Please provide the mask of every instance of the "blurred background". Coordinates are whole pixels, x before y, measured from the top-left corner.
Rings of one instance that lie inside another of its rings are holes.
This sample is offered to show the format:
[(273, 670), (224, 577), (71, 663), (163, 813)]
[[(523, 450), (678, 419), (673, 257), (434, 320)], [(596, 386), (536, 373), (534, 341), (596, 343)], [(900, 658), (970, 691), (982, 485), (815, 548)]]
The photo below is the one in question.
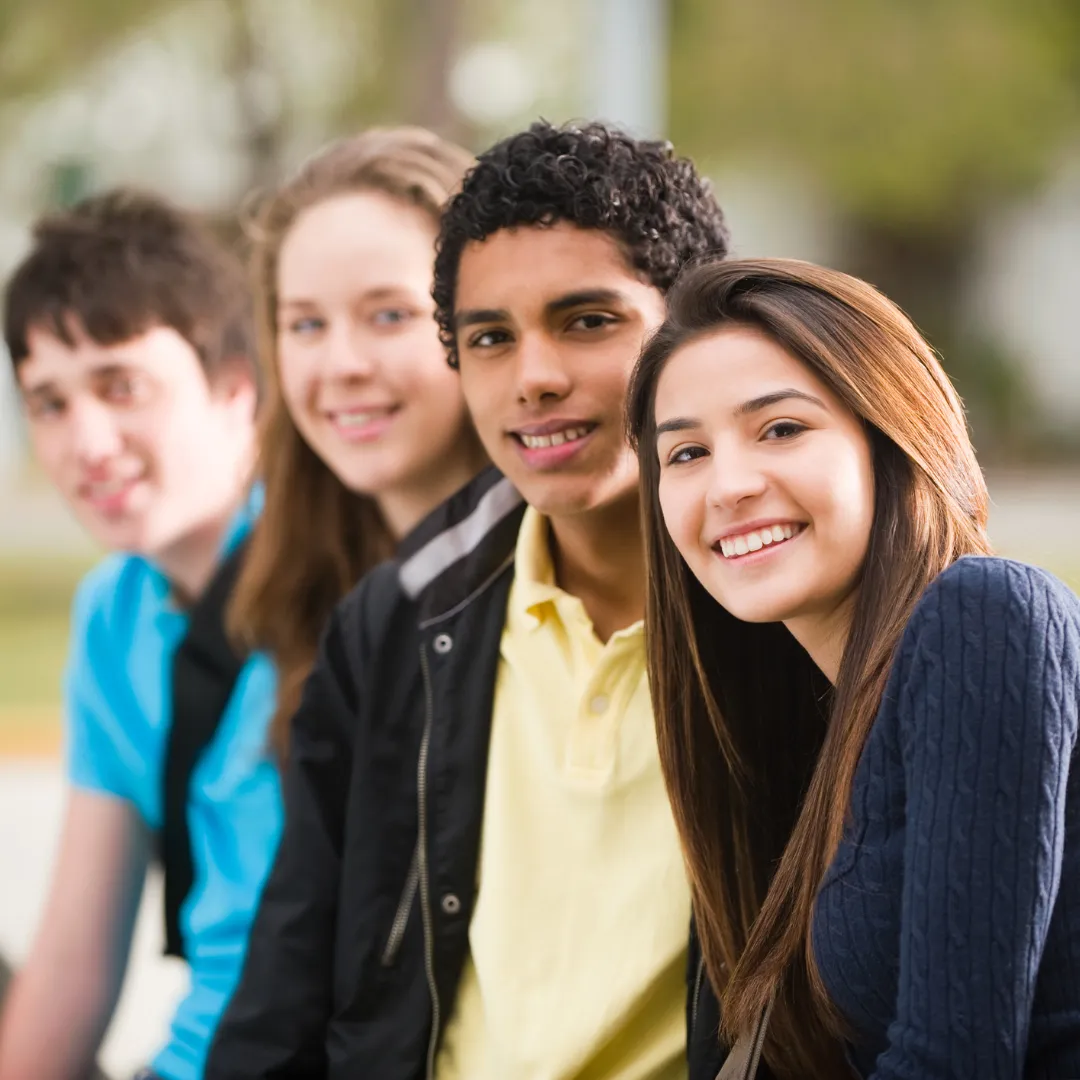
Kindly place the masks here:
[[(1045, 565), (1080, 589), (1080, 283), (1080, 4), (1073, 0), (468, 0), (0, 0), (0, 279), (24, 253), (34, 216), (116, 182), (145, 184), (209, 215), (233, 238), (244, 202), (333, 136), (379, 122), (422, 123), (478, 149), (534, 119), (605, 118), (672, 141), (714, 180), (739, 254), (811, 258), (865, 276), (904, 306), (937, 347), (963, 395), (994, 500), (990, 531), (1000, 551)], [(23, 956), (47, 877), (61, 804), (59, 691), (71, 590), (95, 555), (29, 461), (9, 370), (0, 371), (0, 953)], [(150, 1046), (183, 975), (158, 960), (158, 900), (150, 896), (125, 1001), (103, 1058), (115, 1070), (129, 1069)]]

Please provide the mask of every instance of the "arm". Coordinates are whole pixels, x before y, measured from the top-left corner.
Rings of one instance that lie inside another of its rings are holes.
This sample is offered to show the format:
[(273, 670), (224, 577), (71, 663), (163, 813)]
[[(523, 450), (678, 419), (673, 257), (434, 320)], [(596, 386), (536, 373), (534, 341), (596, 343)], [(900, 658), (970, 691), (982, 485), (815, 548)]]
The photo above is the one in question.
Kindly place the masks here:
[(313, 1078), (326, 1076), (325, 1037), (332, 1004), (333, 954), (345, 810), (350, 780), (357, 701), (346, 657), (342, 629), (336, 614), (326, 633), (292, 725), (288, 760), (284, 776), (285, 826), (277, 857), (266, 885), (250, 938), (246, 961), (239, 985), (219, 1027), (207, 1061), (205, 1080)]
[(896, 1016), (873, 1074), (875, 1080), (966, 1078), (1019, 1080), (1023, 1077), (1037, 979), (1060, 881), (1066, 833), (1066, 788), (1076, 740), (1080, 694), (1080, 632), (1075, 599), (1041, 573), (999, 560), (969, 560), (951, 569), (931, 588), (909, 626), (899, 658), (900, 743), (906, 795), (906, 829), (899, 943), (900, 963)]
[(57, 862), (45, 910), (27, 962), (14, 978), (0, 1021), (0, 1080), (72, 1080), (88, 1075), (120, 992), (149, 853), (149, 837), (136, 810), (129, 802), (104, 794), (76, 789), (69, 796)]

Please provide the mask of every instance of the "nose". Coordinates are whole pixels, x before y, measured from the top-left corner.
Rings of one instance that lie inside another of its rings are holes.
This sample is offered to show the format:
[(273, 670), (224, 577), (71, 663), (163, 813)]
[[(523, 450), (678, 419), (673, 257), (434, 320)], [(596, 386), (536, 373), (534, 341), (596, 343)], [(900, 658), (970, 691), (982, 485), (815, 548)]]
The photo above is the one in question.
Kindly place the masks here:
[(532, 406), (546, 401), (561, 400), (568, 395), (572, 386), (572, 380), (560, 358), (558, 349), (541, 335), (531, 335), (523, 337), (517, 358), (517, 380), (519, 402)]
[(123, 436), (117, 416), (106, 404), (95, 399), (86, 398), (70, 402), (68, 415), (71, 446), (75, 456), (85, 465), (98, 466), (121, 451), (123, 446)]
[(706, 497), (709, 505), (725, 510), (733, 510), (746, 500), (760, 496), (767, 488), (767, 477), (752, 453), (733, 447), (722, 447), (718, 445), (714, 449)]
[(377, 365), (371, 343), (364, 335), (345, 325), (340, 324), (333, 327), (327, 336), (320, 359), (322, 372), (326, 377), (342, 379), (362, 379), (370, 377), (376, 369)]

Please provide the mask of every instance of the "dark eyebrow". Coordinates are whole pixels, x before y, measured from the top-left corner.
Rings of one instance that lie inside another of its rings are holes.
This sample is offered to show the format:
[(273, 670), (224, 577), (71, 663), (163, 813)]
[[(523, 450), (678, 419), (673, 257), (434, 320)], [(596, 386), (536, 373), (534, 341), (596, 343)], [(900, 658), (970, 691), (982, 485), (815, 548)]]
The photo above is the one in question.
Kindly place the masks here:
[[(598, 288), (571, 292), (548, 302), (544, 308), (546, 315), (551, 316), (576, 308), (593, 305), (612, 306), (624, 306), (626, 302), (622, 294), (612, 289)], [(505, 309), (473, 309), (459, 312), (454, 317), (453, 324), (456, 331), (468, 326), (481, 324), (502, 323), (511, 321), (511, 313)]]
[(550, 315), (560, 313), (573, 308), (592, 305), (615, 306), (621, 306), (625, 304), (625, 298), (617, 290), (602, 288), (574, 291), (545, 304), (545, 312)]
[(473, 309), (456, 313), (453, 318), (453, 330), (459, 330), (465, 327), (473, 325), (506, 322), (510, 321), (510, 313), (504, 309)]
[[(744, 417), (789, 399), (802, 400), (816, 405), (824, 409), (826, 405), (820, 399), (808, 393), (792, 388), (787, 388), (748, 400), (737, 406), (734, 412), (737, 417)], [(662, 433), (683, 431), (702, 427), (701, 419), (688, 417), (677, 417), (657, 425), (655, 434), (658, 438)]]
[(95, 366), (89, 373), (90, 379), (106, 379), (127, 374), (133, 371), (139, 371), (137, 365), (127, 362), (122, 357), (115, 360)]
[(670, 420), (665, 421), (657, 426), (655, 434), (658, 438), (662, 433), (683, 431), (702, 427), (701, 421), (695, 418), (681, 417), (677, 417)]
[(786, 388), (745, 401), (736, 407), (735, 412), (736, 417), (744, 417), (786, 400), (793, 399), (801, 400), (818, 406), (823, 409), (827, 408), (822, 400), (813, 395), (794, 388)]
[(26, 400), (43, 397), (48, 395), (57, 393), (56, 386), (52, 380), (48, 380), (29, 386), (24, 386), (20, 383), (19, 387), (22, 397)]
[[(134, 370), (133, 365), (120, 358), (94, 365), (85, 376), (90, 380), (96, 380), (107, 379), (126, 374)], [(19, 386), (24, 397), (41, 396), (45, 394), (56, 394), (61, 392), (56, 383), (53, 379), (49, 378), (38, 383), (27, 386)]]

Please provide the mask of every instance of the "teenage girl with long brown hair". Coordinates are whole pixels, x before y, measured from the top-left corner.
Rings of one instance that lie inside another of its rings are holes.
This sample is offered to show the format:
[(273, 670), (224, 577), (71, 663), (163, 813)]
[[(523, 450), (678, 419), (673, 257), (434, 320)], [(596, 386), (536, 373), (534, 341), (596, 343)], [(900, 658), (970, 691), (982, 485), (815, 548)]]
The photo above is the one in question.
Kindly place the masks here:
[(245, 641), (272, 654), (279, 673), (279, 699), (271, 736), (279, 754), (286, 754), (288, 725), (316, 652), (320, 632), (333, 607), (370, 568), (392, 554), (397, 543), (435, 507), (480, 471), (487, 461), (466, 413), (456, 372), (449, 367), (437, 331), (430, 289), (440, 211), (473, 161), (465, 151), (420, 128), (372, 130), (340, 141), (310, 159), (297, 175), (263, 202), (250, 222), (256, 297), (267, 390), (260, 441), (265, 503), (235, 596), (232, 624)]
[(703, 264), (689, 269), (670, 295), (667, 321), (644, 350), (630, 393), (630, 423), (640, 460), (650, 579), (647, 618), (650, 674), (663, 767), (688, 863), (706, 980), (694, 1011), (713, 1038), (721, 1016), (724, 1042), (754, 1028), (772, 1002), (763, 1058), (776, 1077), (1007, 1078), (1080, 1076), (1080, 773), (1073, 767), (1080, 706), (1080, 601), (1049, 573), (989, 554), (986, 489), (966, 429), (962, 406), (936, 356), (902, 312), (869, 285), (834, 271), (784, 259)]

